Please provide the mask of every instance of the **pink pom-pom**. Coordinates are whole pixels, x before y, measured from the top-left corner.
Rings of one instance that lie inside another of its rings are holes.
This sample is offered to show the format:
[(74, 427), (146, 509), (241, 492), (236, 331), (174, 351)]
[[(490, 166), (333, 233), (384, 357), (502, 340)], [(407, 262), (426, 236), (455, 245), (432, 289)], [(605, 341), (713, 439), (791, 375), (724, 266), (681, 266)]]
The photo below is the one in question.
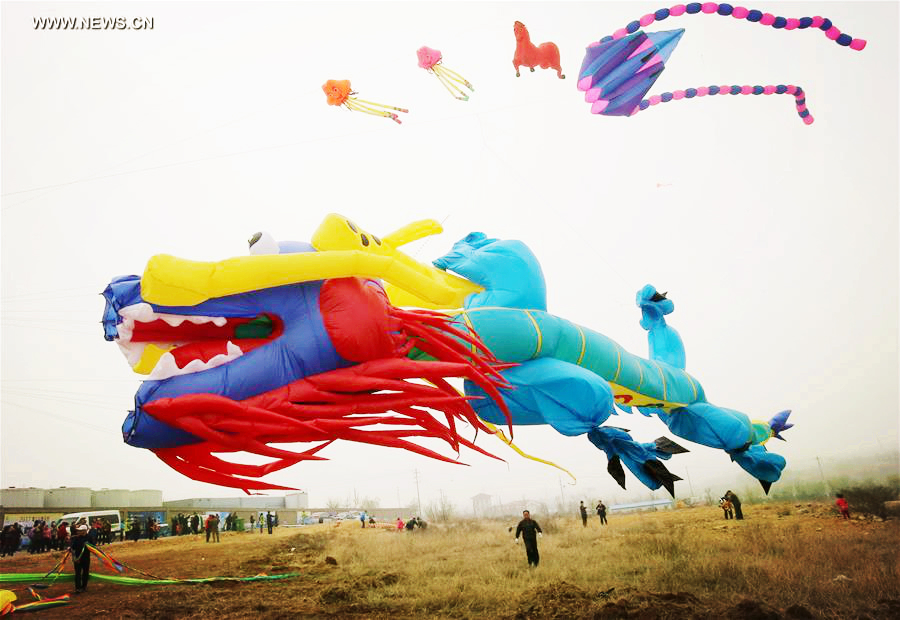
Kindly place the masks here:
[(805, 111), (807, 108), (805, 104), (801, 104), (796, 106), (798, 114), (799, 113)]
[(853, 39), (850, 44), (849, 47), (854, 50), (859, 51), (865, 48), (867, 43), (865, 40), (859, 39)]
[(797, 86), (793, 85), (788, 85), (786, 91), (787, 94), (795, 95), (797, 91)]
[(749, 13), (748, 9), (744, 7), (738, 6), (733, 9), (732, 13), (732, 17), (738, 19), (742, 19), (746, 18)]
[(764, 87), (764, 89), (763, 94), (768, 95), (772, 95), (775, 91), (775, 86), (773, 85), (768, 85)]
[(743, 85), (741, 88), (741, 94), (747, 95), (752, 93), (753, 91), (753, 87), (749, 85)]
[(424, 46), (417, 50), (418, 66), (425, 69), (432, 69), (434, 65), (442, 60), (441, 51)]
[(650, 97), (649, 98), (649, 105), (656, 105), (661, 102), (661, 96), (659, 95), (654, 95)]
[(730, 94), (731, 86), (729, 85), (720, 85), (719, 89), (719, 94)]
[(772, 25), (775, 20), (775, 16), (769, 13), (764, 13), (759, 22), (763, 25)]
[(718, 10), (718, 6), (716, 3), (708, 2), (702, 4), (701, 9), (702, 13), (709, 14), (714, 13)]
[(624, 37), (628, 34), (627, 30), (624, 28), (620, 28), (613, 33), (613, 39), (620, 39)]
[(802, 119), (803, 121), (806, 125), (811, 125), (814, 121), (814, 119), (811, 114)]
[(841, 35), (841, 31), (836, 27), (832, 27), (825, 32), (826, 37), (831, 40), (835, 40)]
[(652, 14), (648, 14), (640, 18), (639, 23), (643, 28), (651, 24), (655, 21), (655, 16)]
[(812, 19), (811, 27), (814, 28), (819, 28), (824, 22), (824, 18), (820, 16), (814, 16)]
[(673, 99), (678, 100), (683, 99), (685, 96), (685, 91), (683, 90), (675, 90), (677, 91), (673, 91), (672, 96), (673, 94)]
[(709, 91), (708, 87), (700, 87), (698, 88), (697, 89), (697, 96), (700, 97), (708, 95)]
[(785, 30), (792, 30), (798, 28), (799, 24), (799, 19), (795, 18), (787, 18), (786, 21)]
[(669, 11), (671, 16), (676, 16), (674, 17), (680, 16), (684, 14), (686, 10), (686, 5), (682, 4), (672, 6)]

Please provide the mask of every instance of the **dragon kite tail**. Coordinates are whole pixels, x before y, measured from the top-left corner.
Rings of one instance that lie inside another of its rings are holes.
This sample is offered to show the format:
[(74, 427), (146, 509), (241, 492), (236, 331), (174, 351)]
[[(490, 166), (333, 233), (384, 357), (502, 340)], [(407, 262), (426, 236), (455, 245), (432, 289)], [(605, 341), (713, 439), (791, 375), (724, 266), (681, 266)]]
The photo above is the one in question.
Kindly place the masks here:
[(865, 48), (866, 41), (841, 32), (828, 18), (820, 17), (786, 18), (739, 6), (709, 2), (683, 4), (661, 9), (643, 16), (588, 46), (579, 76), (578, 89), (586, 91), (585, 100), (592, 104), (591, 113), (615, 116), (629, 116), (660, 103), (717, 94), (750, 95), (788, 94), (794, 96), (797, 112), (806, 125), (815, 122), (806, 105), (806, 94), (799, 85), (717, 85), (682, 89), (643, 98), (663, 71), (666, 62), (684, 33), (683, 29), (649, 33), (645, 33), (640, 29), (668, 18), (700, 13), (726, 16), (787, 30), (818, 28), (830, 39), (841, 45), (859, 51)]

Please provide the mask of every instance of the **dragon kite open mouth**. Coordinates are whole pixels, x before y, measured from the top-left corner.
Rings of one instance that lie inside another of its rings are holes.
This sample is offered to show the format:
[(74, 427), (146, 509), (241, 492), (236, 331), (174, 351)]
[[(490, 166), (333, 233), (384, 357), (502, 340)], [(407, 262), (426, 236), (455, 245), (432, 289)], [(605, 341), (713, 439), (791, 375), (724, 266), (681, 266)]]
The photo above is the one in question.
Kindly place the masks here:
[(118, 344), (135, 372), (149, 375), (150, 379), (162, 380), (177, 375), (204, 371), (220, 366), (278, 338), (283, 331), (283, 324), (277, 316), (262, 314), (252, 317), (233, 317), (188, 315), (188, 316), (154, 312), (150, 304), (142, 303), (124, 308), (119, 312), (124, 321), (118, 326)]

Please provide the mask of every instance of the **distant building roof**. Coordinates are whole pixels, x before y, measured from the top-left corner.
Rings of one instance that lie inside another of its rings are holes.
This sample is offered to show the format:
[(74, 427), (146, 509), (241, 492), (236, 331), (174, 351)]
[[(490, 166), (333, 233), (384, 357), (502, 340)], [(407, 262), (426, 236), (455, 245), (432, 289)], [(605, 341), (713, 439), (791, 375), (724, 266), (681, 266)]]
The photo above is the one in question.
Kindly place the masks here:
[(610, 511), (636, 509), (668, 506), (670, 507), (674, 505), (674, 499), (658, 499), (656, 500), (651, 500), (647, 501), (623, 504), (618, 504), (610, 506)]

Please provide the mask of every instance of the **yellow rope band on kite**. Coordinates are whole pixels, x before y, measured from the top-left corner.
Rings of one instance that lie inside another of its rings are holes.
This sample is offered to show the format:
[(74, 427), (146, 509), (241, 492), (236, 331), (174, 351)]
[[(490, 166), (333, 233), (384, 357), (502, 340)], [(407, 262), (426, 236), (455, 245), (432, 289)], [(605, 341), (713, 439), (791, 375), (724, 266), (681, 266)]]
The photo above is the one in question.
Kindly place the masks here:
[(618, 344), (614, 343), (616, 348), (617, 358), (617, 367), (616, 372), (612, 381), (613, 383), (617, 382), (622, 368), (621, 350)]
[(529, 318), (533, 325), (535, 330), (537, 340), (535, 352), (532, 354), (531, 359), (534, 359), (538, 357), (542, 349), (542, 333), (539, 326), (537, 322), (528, 310), (524, 310), (525, 315)]
[(579, 357), (577, 361), (576, 360), (576, 365), (580, 365), (584, 357), (586, 350), (586, 338), (584, 332), (580, 326), (576, 325), (581, 339), (581, 349)]
[(663, 400), (667, 400), (667, 387), (665, 377), (663, 372), (660, 366), (655, 360), (651, 360), (654, 365), (657, 369), (661, 378), (663, 386)]
[(573, 481), (577, 481), (574, 475), (566, 469), (550, 461), (546, 460), (527, 454), (515, 445), (505, 435), (501, 429), (486, 421), (482, 420), (483, 423), (499, 438), (516, 452), (523, 457), (558, 469), (564, 472), (571, 477)]

